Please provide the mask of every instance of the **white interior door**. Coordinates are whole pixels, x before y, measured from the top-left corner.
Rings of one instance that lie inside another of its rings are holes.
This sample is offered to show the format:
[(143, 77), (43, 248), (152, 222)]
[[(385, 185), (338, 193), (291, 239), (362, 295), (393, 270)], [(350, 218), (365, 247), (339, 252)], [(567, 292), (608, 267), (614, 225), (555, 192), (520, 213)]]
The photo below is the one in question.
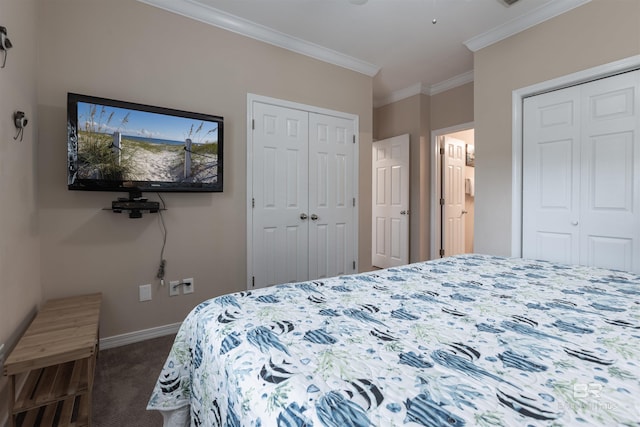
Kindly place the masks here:
[(444, 256), (450, 256), (465, 253), (465, 220), (464, 216), (467, 212), (465, 210), (465, 147), (466, 145), (464, 141), (447, 136), (444, 137), (443, 176), (443, 192), (442, 197), (444, 200), (443, 214)]
[(309, 280), (356, 272), (355, 246), (356, 242), (355, 194), (356, 152), (354, 121), (348, 119), (310, 112), (309, 117), (309, 211)]
[(533, 258), (640, 272), (640, 162), (640, 71), (635, 71), (526, 99), (524, 104), (523, 165), (523, 257)]
[(407, 264), (409, 260), (409, 157), (410, 142), (409, 134), (399, 136), (374, 142), (372, 152), (372, 190), (373, 194), (372, 213), (372, 265), (383, 268)]
[(252, 257), (255, 288), (281, 283), (308, 280), (308, 220), (308, 164), (308, 112), (255, 102), (252, 107), (255, 126), (253, 140), (253, 177), (252, 181), (253, 203), (252, 215), (253, 223), (253, 240)]

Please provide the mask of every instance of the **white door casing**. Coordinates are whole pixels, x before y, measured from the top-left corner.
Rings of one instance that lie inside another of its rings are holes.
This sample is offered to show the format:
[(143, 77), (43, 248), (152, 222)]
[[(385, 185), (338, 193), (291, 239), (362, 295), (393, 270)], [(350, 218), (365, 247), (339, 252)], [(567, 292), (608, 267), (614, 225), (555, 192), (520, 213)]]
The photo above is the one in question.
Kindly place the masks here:
[(640, 118), (640, 70), (528, 98), (524, 100), (523, 165), (523, 228), (522, 257), (640, 272), (640, 184)]
[(450, 256), (465, 253), (465, 186), (465, 149), (466, 145), (465, 142), (445, 135), (444, 142), (443, 173), (443, 194), (444, 204), (442, 225), (444, 237), (444, 256)]
[(410, 136), (406, 134), (374, 142), (372, 148), (372, 265), (381, 268), (385, 268), (407, 264), (409, 260), (409, 164)]
[(247, 174), (248, 178), (247, 199), (247, 251), (248, 289), (256, 288), (282, 283), (310, 280), (342, 274), (350, 274), (357, 271), (357, 139), (355, 134), (358, 124), (357, 116), (250, 94), (248, 100)]

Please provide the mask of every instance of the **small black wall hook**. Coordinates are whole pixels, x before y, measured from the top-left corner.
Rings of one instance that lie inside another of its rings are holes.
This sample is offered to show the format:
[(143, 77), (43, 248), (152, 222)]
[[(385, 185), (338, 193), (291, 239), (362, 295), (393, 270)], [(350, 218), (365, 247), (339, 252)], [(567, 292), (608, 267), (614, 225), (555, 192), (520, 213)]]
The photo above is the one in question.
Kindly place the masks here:
[(0, 26), (0, 51), (3, 52), (3, 59), (2, 64), (0, 68), (5, 68), (8, 53), (8, 49), (12, 48), (12, 44), (11, 42), (7, 36), (7, 31), (6, 27)]
[(28, 123), (28, 119), (23, 111), (17, 111), (13, 113), (14, 124), (18, 131), (13, 140), (17, 140), (19, 136), (21, 141), (23, 140), (24, 130)]

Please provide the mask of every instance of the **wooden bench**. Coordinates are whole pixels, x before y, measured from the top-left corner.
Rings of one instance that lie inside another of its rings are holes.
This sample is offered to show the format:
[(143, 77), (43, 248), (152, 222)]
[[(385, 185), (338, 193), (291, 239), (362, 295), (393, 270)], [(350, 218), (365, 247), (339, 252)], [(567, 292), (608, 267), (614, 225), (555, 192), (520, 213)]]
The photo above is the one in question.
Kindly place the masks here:
[(99, 319), (101, 300), (101, 293), (73, 297), (50, 300), (45, 303), (6, 360), (4, 366), (4, 374), (9, 376), (11, 395), (11, 427), (44, 426), (91, 426), (91, 402), (93, 382), (99, 339)]

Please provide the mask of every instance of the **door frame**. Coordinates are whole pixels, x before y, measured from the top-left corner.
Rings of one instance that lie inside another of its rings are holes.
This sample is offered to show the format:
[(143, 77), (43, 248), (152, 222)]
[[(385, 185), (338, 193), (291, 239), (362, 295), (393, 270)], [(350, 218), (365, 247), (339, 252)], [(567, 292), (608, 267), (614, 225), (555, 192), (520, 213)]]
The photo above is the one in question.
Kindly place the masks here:
[[(246, 289), (252, 289), (253, 265), (253, 226), (252, 205), (253, 191), (252, 187), (253, 179), (253, 102), (259, 102), (286, 108), (302, 110), (311, 113), (315, 113), (353, 120), (354, 124), (355, 146), (354, 164), (355, 170), (359, 172), (359, 115), (347, 113), (299, 103), (250, 93), (247, 93), (246, 144), (246, 214), (247, 235), (246, 239), (247, 251), (246, 266), (247, 264)], [(359, 211), (359, 173), (355, 172), (354, 177), (354, 193), (356, 200), (354, 211), (354, 256), (356, 263), (356, 271), (358, 271)]]
[(522, 219), (523, 189), (522, 185), (523, 159), (523, 104), (524, 98), (534, 96), (542, 93), (565, 88), (621, 73), (640, 69), (640, 55), (636, 55), (627, 58), (591, 68), (557, 78), (538, 83), (533, 85), (517, 89), (512, 92), (512, 212), (511, 245), (511, 257), (522, 257)]
[(467, 130), (474, 129), (474, 122), (469, 122), (441, 129), (431, 130), (431, 136), (430, 150), (431, 156), (431, 187), (430, 210), (430, 234), (431, 238), (430, 247), (430, 259), (437, 259), (440, 257), (439, 252), (439, 243), (441, 239), (441, 227), (440, 206), (439, 202), (441, 189), (441, 164), (438, 143), (439, 138), (449, 134)]

